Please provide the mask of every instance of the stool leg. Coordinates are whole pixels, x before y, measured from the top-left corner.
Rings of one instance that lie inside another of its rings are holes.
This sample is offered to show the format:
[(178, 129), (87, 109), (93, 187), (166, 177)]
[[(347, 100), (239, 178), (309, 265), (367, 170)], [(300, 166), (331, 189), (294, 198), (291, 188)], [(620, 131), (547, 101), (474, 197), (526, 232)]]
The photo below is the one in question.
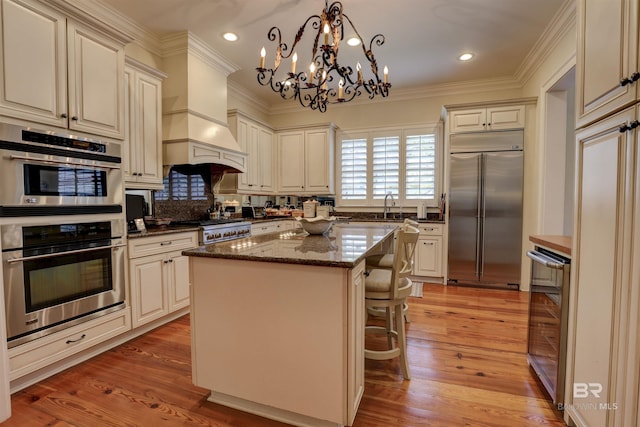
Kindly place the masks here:
[(400, 352), (400, 362), (403, 373), (404, 378), (408, 380), (411, 379), (408, 362), (407, 354), (406, 350), (407, 348), (405, 328), (404, 319), (403, 308), (403, 304), (398, 304), (400, 305), (395, 306), (395, 317), (398, 345)]
[(388, 348), (390, 350), (394, 348), (393, 345), (393, 333), (392, 335), (393, 327), (393, 320), (392, 315), (393, 317), (392, 307), (386, 307), (386, 325)]

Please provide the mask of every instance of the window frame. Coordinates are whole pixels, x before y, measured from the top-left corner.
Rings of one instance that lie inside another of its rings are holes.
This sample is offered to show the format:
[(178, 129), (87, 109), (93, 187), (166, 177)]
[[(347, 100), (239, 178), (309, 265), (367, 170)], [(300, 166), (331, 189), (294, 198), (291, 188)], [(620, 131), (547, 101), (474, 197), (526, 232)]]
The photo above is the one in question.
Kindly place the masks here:
[[(442, 122), (434, 123), (372, 129), (339, 130), (336, 139), (335, 159), (336, 207), (351, 208), (384, 207), (384, 199), (374, 199), (373, 194), (373, 139), (377, 137), (389, 137), (398, 136), (400, 140), (399, 156), (400, 160), (399, 177), (399, 194), (395, 200), (396, 206), (409, 207), (419, 206), (424, 202), (430, 207), (438, 207), (443, 186), (444, 166), (443, 156), (444, 144), (443, 127)], [(434, 156), (434, 199), (406, 199), (406, 150), (407, 136), (423, 135), (432, 133), (435, 137)], [(364, 199), (342, 199), (342, 140), (367, 139), (367, 193)]]

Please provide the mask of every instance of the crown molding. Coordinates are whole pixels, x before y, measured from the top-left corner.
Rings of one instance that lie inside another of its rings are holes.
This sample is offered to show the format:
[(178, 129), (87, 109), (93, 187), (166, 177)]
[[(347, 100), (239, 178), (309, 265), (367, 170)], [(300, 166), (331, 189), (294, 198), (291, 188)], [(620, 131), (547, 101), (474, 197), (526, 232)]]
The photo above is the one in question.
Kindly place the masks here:
[(243, 86), (235, 82), (236, 81), (227, 80), (227, 91), (228, 97), (231, 96), (250, 106), (256, 110), (268, 116), (271, 112), (271, 105), (258, 98)]
[(163, 47), (162, 57), (168, 57), (187, 52), (194, 55), (215, 69), (223, 73), (227, 76), (241, 68), (213, 49), (205, 42), (194, 34), (189, 31), (183, 32), (173, 33), (164, 35), (161, 39)]
[(576, 21), (576, 4), (575, 0), (565, 0), (563, 4), (543, 33), (532, 48), (516, 71), (515, 77), (524, 86), (533, 76), (543, 62), (548, 58), (550, 54), (562, 39), (571, 31), (575, 29)]
[(105, 3), (101, 0), (82, 1), (74, 0), (64, 0), (68, 2), (74, 1), (82, 6), (85, 11), (94, 17), (98, 17), (113, 26), (119, 28), (128, 34), (132, 38), (131, 43), (138, 45), (152, 54), (160, 57), (162, 49), (160, 42), (160, 35), (140, 25), (130, 17), (121, 13)]
[(47, 5), (56, 9), (62, 12), (66, 15), (86, 24), (116, 40), (124, 44), (131, 42), (134, 37), (120, 22), (116, 20), (108, 19), (108, 10), (104, 4), (95, 0), (88, 1), (76, 0), (47, 0)]

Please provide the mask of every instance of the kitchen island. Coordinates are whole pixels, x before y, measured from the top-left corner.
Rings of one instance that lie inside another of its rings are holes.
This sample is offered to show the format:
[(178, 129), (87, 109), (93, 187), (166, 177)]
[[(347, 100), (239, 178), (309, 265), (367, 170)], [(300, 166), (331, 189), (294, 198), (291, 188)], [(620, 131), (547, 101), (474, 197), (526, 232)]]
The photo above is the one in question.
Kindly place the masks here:
[(205, 246), (182, 252), (190, 257), (193, 384), (211, 390), (210, 401), (292, 424), (308, 426), (335, 426), (352, 425), (364, 389), (364, 259), (370, 253), (386, 250), (398, 225), (367, 225), (335, 224), (327, 235), (311, 236), (299, 229), (273, 233)]

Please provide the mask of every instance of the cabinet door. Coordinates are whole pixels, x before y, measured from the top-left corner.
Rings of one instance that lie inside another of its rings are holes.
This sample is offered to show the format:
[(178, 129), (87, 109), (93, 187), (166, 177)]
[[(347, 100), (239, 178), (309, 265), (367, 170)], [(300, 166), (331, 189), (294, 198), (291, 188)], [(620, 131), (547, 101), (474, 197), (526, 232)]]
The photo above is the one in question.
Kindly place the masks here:
[(251, 191), (259, 191), (260, 187), (259, 182), (259, 168), (261, 160), (259, 146), (260, 130), (256, 124), (248, 124), (248, 137), (247, 144), (248, 162), (246, 176), (247, 174), (247, 185)]
[(2, 81), (0, 85), (0, 114), (60, 127), (67, 127), (67, 69), (66, 46), (66, 20), (64, 16), (34, 1), (28, 0), (1, 0), (2, 11), (1, 16), (2, 24), (0, 45), (2, 60)]
[(430, 236), (428, 237), (419, 237), (418, 244), (416, 250), (416, 256), (414, 274), (419, 276), (442, 277), (442, 237), (438, 236)]
[(130, 279), (132, 306), (133, 326), (136, 327), (161, 317), (168, 314), (166, 275), (166, 271), (167, 257), (163, 254), (151, 256), (134, 259), (130, 261)]
[[(236, 137), (237, 141), (241, 148), (244, 152), (249, 153), (249, 127), (249, 123), (242, 120), (237, 121)], [(249, 180), (250, 166), (253, 161), (252, 156), (249, 154), (248, 159), (248, 167), (246, 172), (237, 175), (237, 190), (249, 190)]]
[(305, 191), (305, 184), (304, 179), (305, 175), (304, 148), (304, 131), (281, 133), (278, 140), (278, 187), (279, 191), (290, 194), (299, 194)]
[(162, 186), (162, 134), (161, 125), (162, 109), (161, 81), (151, 76), (138, 72), (136, 80), (137, 120), (136, 126), (138, 133), (137, 143), (138, 147), (138, 171), (137, 182), (145, 184)]
[(258, 181), (260, 192), (267, 192), (271, 193), (275, 191), (274, 179), (273, 174), (274, 174), (273, 161), (273, 134), (271, 131), (264, 129), (260, 129), (259, 138), (259, 158), (258, 156), (259, 164), (259, 177)]
[(629, 79), (633, 74), (638, 72), (638, 34), (638, 19), (637, 0), (579, 0), (577, 4), (577, 18), (578, 38), (576, 73), (577, 99), (577, 127), (581, 127), (602, 117), (634, 101), (636, 97), (638, 82), (629, 84), (621, 85), (622, 79)]
[(513, 106), (493, 107), (487, 108), (486, 117), (486, 130), (522, 129), (525, 125), (525, 108), (522, 104), (521, 106)]
[(305, 192), (316, 194), (329, 194), (332, 177), (330, 174), (330, 158), (329, 135), (327, 130), (314, 130), (305, 132)]
[(125, 118), (124, 127), (125, 137), (122, 148), (122, 168), (125, 185), (130, 183), (137, 184), (137, 174), (139, 158), (139, 147), (137, 143), (137, 112), (135, 96), (136, 91), (135, 82), (135, 71), (129, 67), (125, 67), (123, 78), (124, 88), (124, 100), (125, 98), (124, 109)]
[(80, 24), (69, 21), (67, 25), (68, 84), (69, 106), (69, 128), (75, 130), (122, 139), (124, 138), (124, 110), (122, 106), (124, 101), (124, 48), (119, 44)]
[(176, 252), (169, 255), (168, 273), (169, 303), (169, 311), (171, 312), (189, 305), (190, 299), (189, 263), (189, 258), (186, 256), (182, 256), (180, 252)]
[(570, 327), (573, 331), (573, 360), (568, 363), (573, 369), (567, 387), (570, 393), (575, 383), (596, 384), (602, 387), (598, 397), (591, 393), (584, 395), (573, 395), (573, 404), (567, 408), (571, 417), (579, 420), (581, 425), (600, 426), (613, 425), (614, 411), (589, 409), (608, 402), (621, 402), (621, 396), (616, 394), (616, 381), (623, 385), (625, 373), (616, 380), (616, 372), (619, 368), (618, 359), (624, 355), (626, 336), (620, 336), (621, 320), (628, 318), (622, 300), (628, 298), (628, 289), (625, 284), (625, 268), (628, 234), (624, 232), (625, 220), (625, 200), (632, 200), (629, 181), (632, 149), (629, 132), (620, 133), (619, 126), (634, 119), (633, 110), (627, 110), (587, 128), (577, 134), (578, 153), (576, 167), (578, 178), (576, 192), (577, 208), (576, 241), (577, 245), (576, 262), (572, 265), (574, 282), (571, 291), (575, 312), (570, 314)]
[(484, 131), (486, 123), (486, 108), (480, 108), (478, 109), (473, 109), (461, 111), (452, 111), (449, 115), (449, 129), (450, 133)]

